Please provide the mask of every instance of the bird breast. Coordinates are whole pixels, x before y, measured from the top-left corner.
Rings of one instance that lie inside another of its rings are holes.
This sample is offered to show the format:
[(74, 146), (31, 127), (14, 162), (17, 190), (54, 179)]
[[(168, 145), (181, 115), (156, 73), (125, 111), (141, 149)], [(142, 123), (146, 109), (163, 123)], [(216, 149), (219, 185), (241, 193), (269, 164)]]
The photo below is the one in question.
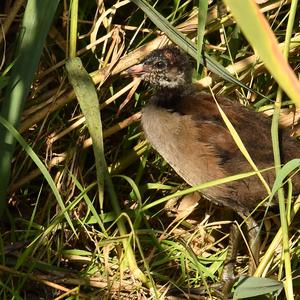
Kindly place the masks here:
[[(150, 104), (144, 108), (142, 119), (142, 125), (147, 139), (153, 147), (176, 172), (180, 176), (190, 185), (195, 185), (219, 178), (226, 177), (220, 163), (220, 160), (210, 145), (201, 142), (201, 135), (190, 115), (182, 115)], [(225, 186), (220, 186), (216, 189), (207, 189), (206, 196), (214, 198), (227, 193)]]

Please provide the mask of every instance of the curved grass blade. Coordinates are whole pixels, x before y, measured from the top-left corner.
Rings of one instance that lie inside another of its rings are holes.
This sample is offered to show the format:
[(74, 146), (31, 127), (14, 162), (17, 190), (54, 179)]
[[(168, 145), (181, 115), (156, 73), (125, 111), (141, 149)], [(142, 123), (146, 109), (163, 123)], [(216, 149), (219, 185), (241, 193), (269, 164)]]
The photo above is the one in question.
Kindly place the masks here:
[[(1, 116), (10, 123), (13, 127), (18, 128), (25, 101), (29, 91), (42, 51), (45, 40), (57, 8), (59, 0), (29, 0), (26, 7), (19, 36), (19, 43), (17, 51), (15, 55), (16, 59), (12, 71), (6, 92), (5, 98), (1, 107)], [(6, 207), (6, 195), (10, 178), (11, 161), (15, 146), (15, 139), (11, 132), (7, 131), (6, 127), (0, 126), (0, 133), (0, 159), (0, 217)]]
[(250, 155), (248, 151), (244, 145), (243, 142), (239, 136), (237, 132), (226, 115), (221, 107), (218, 103), (216, 99), (215, 98), (215, 102), (217, 106), (221, 116), (228, 129), (229, 130), (231, 135), (239, 149), (246, 159), (253, 169), (254, 170), (256, 171), (257, 175), (261, 181), (265, 188), (267, 193), (270, 194), (270, 189), (268, 184), (255, 164)]
[[(187, 37), (180, 32), (158, 12), (144, 0), (131, 0), (139, 7), (140, 7), (153, 23), (163, 32), (167, 35), (169, 39), (185, 51), (195, 59), (197, 60), (197, 48), (193, 42)], [(206, 67), (211, 71), (227, 81), (242, 87), (247, 90), (254, 93), (258, 94), (265, 98), (265, 96), (250, 88), (231, 75), (224, 67), (205, 53), (203, 55), (204, 58), (201, 58), (200, 63)]]
[[(127, 230), (113, 185), (108, 171), (104, 152), (102, 128), (101, 118), (98, 107), (98, 99), (94, 84), (90, 76), (83, 66), (80, 58), (76, 57), (68, 60), (66, 66), (69, 80), (73, 87), (81, 108), (86, 119), (87, 124), (93, 143), (93, 147), (95, 158), (99, 194), (100, 206), (102, 209), (104, 198), (104, 182), (105, 182), (110, 199), (109, 199), (117, 218), (117, 224), (120, 235), (125, 237), (127, 234)], [(122, 241), (127, 261), (132, 272), (137, 278), (146, 284), (149, 284), (148, 278), (145, 275), (138, 267), (135, 257), (133, 249), (128, 238), (123, 238)]]
[(283, 183), (286, 179), (289, 174), (295, 170), (300, 167), (300, 159), (293, 159), (287, 163), (281, 168), (276, 177), (275, 181), (273, 185), (272, 191), (270, 195), (271, 200), (275, 195), (279, 188), (282, 187)]
[(300, 107), (300, 84), (298, 79), (281, 52), (274, 34), (269, 25), (266, 19), (259, 9), (258, 5), (252, 0), (245, 0), (241, 1), (231, 0), (225, 0), (225, 3), (230, 7), (231, 11), (249, 42), (261, 58), (269, 72), (273, 75), (279, 85), (298, 107)]
[(56, 187), (55, 183), (52, 178), (44, 164), (33, 150), (26, 142), (16, 129), (6, 120), (2, 117), (0, 115), (0, 122), (10, 133), (18, 142), (20, 144), (40, 170), (43, 175), (45, 179), (48, 183), (60, 207), (62, 211), (65, 211), (64, 216), (70, 227), (73, 231), (73, 232), (77, 237), (77, 234), (72, 222), (67, 212), (62, 199)]
[[(69, 80), (73, 87), (82, 111), (83, 111), (86, 121), (93, 143), (94, 157), (95, 157), (98, 187), (100, 208), (103, 209), (104, 193), (104, 181), (105, 173), (107, 170), (106, 162), (104, 156), (104, 151), (102, 131), (102, 125), (98, 105), (99, 107), (98, 97), (92, 79), (84, 68), (79, 58), (72, 58), (67, 61), (66, 66)], [(120, 214), (120, 208), (118, 208), (119, 212)]]
[[(156, 206), (169, 200), (176, 197), (180, 197), (185, 195), (211, 187), (237, 180), (240, 180), (247, 177), (257, 175), (257, 172), (253, 171), (254, 172), (249, 172), (230, 176), (223, 178), (200, 184), (186, 189), (185, 190), (181, 190), (174, 193), (166, 196), (158, 200), (152, 202), (144, 206), (141, 210), (144, 211)], [(270, 169), (269, 167), (268, 169), (260, 170), (260, 174), (261, 173)]]

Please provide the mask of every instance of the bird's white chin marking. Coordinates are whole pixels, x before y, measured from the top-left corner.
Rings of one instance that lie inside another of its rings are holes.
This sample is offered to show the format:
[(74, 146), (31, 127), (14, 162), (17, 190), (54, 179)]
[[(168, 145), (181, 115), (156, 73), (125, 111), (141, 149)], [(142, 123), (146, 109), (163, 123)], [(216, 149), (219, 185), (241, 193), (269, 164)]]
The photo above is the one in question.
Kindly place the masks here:
[(178, 87), (182, 85), (182, 82), (174, 81), (170, 81), (163, 79), (162, 78), (159, 82), (159, 86), (161, 87), (172, 88), (170, 89)]
[(179, 86), (180, 84), (179, 82), (169, 81), (163, 79), (159, 81), (159, 86), (164, 87), (171, 88), (175, 88)]

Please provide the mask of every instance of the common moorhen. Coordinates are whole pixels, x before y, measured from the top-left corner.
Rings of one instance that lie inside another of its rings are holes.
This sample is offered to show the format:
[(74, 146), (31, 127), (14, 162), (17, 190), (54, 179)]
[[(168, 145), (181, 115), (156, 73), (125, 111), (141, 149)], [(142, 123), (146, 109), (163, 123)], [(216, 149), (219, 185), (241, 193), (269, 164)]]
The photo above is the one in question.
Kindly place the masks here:
[[(154, 50), (139, 64), (128, 69), (127, 73), (139, 77), (153, 86), (154, 90), (153, 95), (143, 110), (142, 124), (146, 137), (150, 143), (157, 151), (189, 185), (195, 185), (236, 174), (253, 171), (253, 169), (238, 148), (221, 116), (213, 97), (209, 94), (200, 91), (192, 82), (192, 66), (188, 57), (175, 46), (167, 46), (163, 48)], [(270, 168), (272, 169), (262, 173), (267, 183), (272, 186), (275, 176), (271, 135), (271, 121), (266, 117), (236, 102), (224, 97), (216, 97), (217, 101), (234, 127), (259, 170)], [(267, 191), (258, 176), (253, 176), (208, 188), (200, 191), (205, 197), (212, 201), (230, 208), (243, 217), (248, 216), (249, 212), (267, 195)], [(300, 156), (299, 144), (289, 136), (287, 132), (281, 129), (280, 133), (282, 162), (286, 162)], [(292, 178), (295, 192), (300, 191), (300, 176), (297, 174)], [(250, 229), (254, 222), (248, 222), (248, 229)]]

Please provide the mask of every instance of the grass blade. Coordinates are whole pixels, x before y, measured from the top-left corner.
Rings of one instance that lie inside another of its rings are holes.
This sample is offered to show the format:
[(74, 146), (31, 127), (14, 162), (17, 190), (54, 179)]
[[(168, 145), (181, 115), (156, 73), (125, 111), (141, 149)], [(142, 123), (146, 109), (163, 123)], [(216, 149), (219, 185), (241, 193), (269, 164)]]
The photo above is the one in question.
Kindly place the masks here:
[[(156, 26), (167, 35), (169, 39), (177, 45), (184, 50), (195, 59), (197, 60), (198, 57), (197, 52), (197, 48), (193, 42), (187, 37), (180, 32), (166, 20), (166, 19), (144, 0), (132, 0), (136, 5), (140, 7)], [(225, 68), (209, 56), (204, 53), (204, 58), (205, 59), (201, 58), (200, 63), (206, 66), (209, 70), (218, 75), (229, 82), (236, 84), (252, 92), (258, 93), (257, 92), (248, 87), (241, 82), (230, 74), (228, 72)]]
[(76, 236), (77, 236), (77, 234), (74, 227), (72, 222), (67, 212), (62, 199), (56, 187), (55, 183), (52, 178), (44, 164), (33, 150), (26, 142), (15, 128), (7, 121), (2, 117), (0, 115), (0, 122), (10, 133), (19, 143), (31, 158), (38, 167), (46, 180), (48, 183), (56, 199), (62, 211), (65, 211), (64, 215), (70, 227), (73, 231)]
[(197, 40), (197, 71), (198, 71), (201, 59), (201, 56), (203, 45), (205, 30), (206, 20), (208, 8), (208, 1), (206, 0), (199, 0), (198, 13), (198, 21)]
[[(73, 87), (81, 108), (85, 116), (88, 128), (92, 139), (95, 158), (98, 184), (100, 207), (103, 208), (104, 194), (104, 181), (105, 181), (108, 192), (110, 198), (110, 202), (117, 217), (117, 225), (121, 236), (127, 235), (127, 231), (115, 191), (108, 171), (104, 153), (101, 117), (98, 108), (98, 99), (94, 85), (92, 80), (88, 73), (84, 68), (80, 59), (78, 58), (73, 58), (68, 60), (66, 66), (69, 79)], [(134, 253), (130, 243), (130, 239), (125, 238), (122, 239), (124, 248), (130, 269), (141, 281), (147, 284), (148, 280), (141, 270), (138, 268)]]
[[(30, 89), (41, 54), (46, 37), (56, 11), (59, 0), (46, 0), (42, 1), (36, 0), (29, 0), (26, 7), (22, 24), (23, 31), (19, 37), (19, 46), (15, 56), (17, 59), (13, 67), (8, 86), (6, 91), (6, 95), (1, 108), (1, 116), (9, 122), (13, 127), (18, 128), (20, 123), (20, 119), (26, 98)], [(10, 174), (11, 161), (15, 146), (15, 138), (5, 127), (0, 126), (0, 145), (6, 145), (0, 148), (0, 216), (6, 207), (6, 193), (8, 189)]]
[(225, 2), (230, 8), (236, 20), (249, 42), (259, 55), (269, 71), (274, 77), (279, 85), (294, 102), (300, 108), (300, 83), (281, 52), (276, 39), (267, 21), (264, 16), (260, 11), (258, 6), (255, 1), (249, 0), (240, 1), (230, 0), (225, 0)]

